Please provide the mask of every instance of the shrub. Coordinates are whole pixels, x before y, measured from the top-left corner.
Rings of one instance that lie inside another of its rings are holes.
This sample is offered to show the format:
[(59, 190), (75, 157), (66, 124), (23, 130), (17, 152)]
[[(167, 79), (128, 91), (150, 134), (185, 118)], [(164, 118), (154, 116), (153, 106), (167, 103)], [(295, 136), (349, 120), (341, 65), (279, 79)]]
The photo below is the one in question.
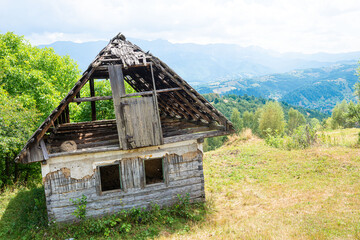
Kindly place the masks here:
[(283, 110), (281, 106), (278, 102), (272, 102), (270, 101), (266, 103), (267, 104), (263, 107), (259, 120), (259, 127), (260, 131), (263, 136), (267, 136), (270, 132), (271, 135), (280, 135), (283, 133), (285, 125), (284, 114)]
[(294, 130), (292, 135), (288, 136), (290, 135), (281, 136), (275, 132), (275, 134), (274, 135), (270, 129), (266, 131), (267, 137), (266, 135), (265, 142), (269, 145), (278, 148), (290, 150), (293, 149), (304, 149), (311, 146), (312, 145), (316, 142), (317, 138), (317, 128), (316, 126), (314, 127), (309, 124), (304, 126), (300, 126)]
[(81, 196), (83, 197), (74, 200), (70, 198), (70, 201), (76, 205), (76, 209), (75, 210), (72, 214), (73, 215), (77, 217), (77, 218), (81, 220), (85, 219), (86, 215), (87, 197), (84, 195)]

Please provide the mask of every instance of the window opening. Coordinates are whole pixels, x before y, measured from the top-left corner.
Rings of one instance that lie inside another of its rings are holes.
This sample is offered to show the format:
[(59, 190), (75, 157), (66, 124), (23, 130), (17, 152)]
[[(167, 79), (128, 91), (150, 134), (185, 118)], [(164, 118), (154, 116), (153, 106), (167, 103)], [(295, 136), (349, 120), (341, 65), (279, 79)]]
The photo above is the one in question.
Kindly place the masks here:
[(164, 182), (163, 169), (163, 159), (159, 158), (160, 159), (154, 159), (146, 160), (144, 161), (145, 169), (146, 184), (152, 184), (157, 183)]
[(120, 173), (119, 164), (115, 164), (117, 165), (99, 166), (100, 172), (101, 186), (101, 190), (104, 191), (108, 191), (112, 190), (121, 189)]

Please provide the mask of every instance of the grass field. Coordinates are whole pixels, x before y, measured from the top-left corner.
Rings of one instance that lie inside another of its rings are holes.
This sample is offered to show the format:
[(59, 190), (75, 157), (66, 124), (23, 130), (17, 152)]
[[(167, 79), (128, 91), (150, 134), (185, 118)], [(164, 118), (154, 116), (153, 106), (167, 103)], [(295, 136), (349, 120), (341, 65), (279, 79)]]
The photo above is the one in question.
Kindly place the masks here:
[[(325, 132), (334, 139), (333, 144), (324, 143), (304, 150), (282, 150), (267, 146), (264, 141), (253, 136), (231, 137), (226, 145), (217, 150), (205, 153), (204, 158), (204, 169), (206, 196), (208, 204), (213, 211), (206, 215), (205, 221), (183, 221), (183, 225), (173, 229), (164, 227), (156, 234), (161, 239), (313, 239), (360, 239), (360, 149), (356, 147), (358, 129)], [(18, 194), (16, 190), (7, 192), (0, 196), (0, 239), (1, 237), (1, 224), (5, 225), (3, 217), (4, 209), (9, 210), (7, 203)], [(13, 224), (11, 219), (7, 219), (7, 225)]]
[[(341, 146), (318, 146), (303, 150), (280, 150), (265, 145), (263, 140), (256, 138), (251, 138), (245, 141), (240, 138), (232, 138), (227, 145), (217, 150), (205, 154), (204, 163), (205, 179), (207, 199), (211, 202), (215, 212), (202, 224), (193, 225), (189, 234), (185, 235), (172, 234), (171, 238), (182, 239), (328, 239), (360, 239), (360, 149)], [(352, 136), (357, 135), (358, 129), (346, 129), (326, 133), (337, 139), (338, 145), (342, 145), (343, 135), (351, 135), (347, 140), (350, 146), (355, 146), (358, 139)], [(165, 235), (162, 239), (170, 238)]]

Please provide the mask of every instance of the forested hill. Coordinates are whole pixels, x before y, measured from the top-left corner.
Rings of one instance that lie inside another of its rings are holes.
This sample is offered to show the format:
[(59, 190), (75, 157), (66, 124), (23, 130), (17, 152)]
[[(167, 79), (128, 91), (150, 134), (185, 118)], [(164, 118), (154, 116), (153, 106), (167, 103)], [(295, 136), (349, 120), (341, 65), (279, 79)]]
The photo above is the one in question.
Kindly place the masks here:
[[(259, 109), (262, 108), (265, 103), (270, 100), (261, 97), (257, 97), (245, 95), (241, 96), (233, 94), (229, 95), (219, 96), (219, 94), (212, 93), (210, 94), (204, 94), (204, 97), (230, 120), (233, 109), (237, 109), (242, 115), (246, 111), (254, 113)], [(329, 117), (329, 115), (313, 109), (308, 109), (298, 106), (294, 106), (289, 104), (285, 102), (280, 102), (280, 103), (284, 110), (285, 115), (285, 119), (288, 119), (288, 112), (290, 108), (296, 109), (301, 113), (308, 119), (315, 118), (321, 121), (325, 118)]]
[(338, 64), (328, 67), (297, 70), (285, 73), (266, 75), (260, 77), (244, 78), (213, 83), (205, 86), (198, 87), (199, 93), (211, 93), (244, 95), (244, 94), (264, 97), (286, 102), (295, 105), (319, 110), (323, 112), (329, 113), (337, 103), (344, 99), (349, 100), (356, 100), (353, 94), (354, 90), (354, 84), (359, 80), (356, 71), (358, 66), (355, 62), (354, 64)]

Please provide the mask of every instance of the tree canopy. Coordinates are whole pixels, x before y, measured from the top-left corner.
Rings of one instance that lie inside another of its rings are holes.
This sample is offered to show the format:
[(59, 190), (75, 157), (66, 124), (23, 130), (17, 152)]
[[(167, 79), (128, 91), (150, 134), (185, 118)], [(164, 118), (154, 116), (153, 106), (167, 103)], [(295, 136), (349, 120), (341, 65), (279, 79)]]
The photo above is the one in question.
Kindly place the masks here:
[(14, 158), (26, 141), (39, 125), (59, 103), (61, 100), (73, 86), (78, 79), (79, 71), (76, 63), (68, 56), (63, 57), (56, 54), (53, 49), (46, 48), (42, 49), (32, 46), (23, 37), (15, 35), (14, 33), (9, 32), (5, 34), (0, 34), (0, 177), (0, 187), (4, 184), (17, 181), (20, 177), (26, 180), (34, 176), (34, 168), (40, 177), (39, 165), (18, 165), (14, 163)]
[(284, 131), (285, 123), (283, 110), (281, 106), (278, 102), (276, 102), (268, 101), (263, 108), (262, 112), (259, 119), (259, 128), (261, 132), (262, 136), (263, 135), (269, 130), (272, 135), (277, 134), (281, 135)]
[(32, 46), (23, 37), (15, 35), (14, 33), (9, 32), (5, 34), (0, 34), (0, 85), (8, 92), (10, 97), (14, 97), (24, 99), (24, 102), (32, 102), (39, 111), (42, 121), (54, 109), (59, 102), (68, 92), (73, 86), (78, 78), (80, 72), (75, 62), (68, 56), (60, 56), (56, 54), (52, 48), (40, 48)]

